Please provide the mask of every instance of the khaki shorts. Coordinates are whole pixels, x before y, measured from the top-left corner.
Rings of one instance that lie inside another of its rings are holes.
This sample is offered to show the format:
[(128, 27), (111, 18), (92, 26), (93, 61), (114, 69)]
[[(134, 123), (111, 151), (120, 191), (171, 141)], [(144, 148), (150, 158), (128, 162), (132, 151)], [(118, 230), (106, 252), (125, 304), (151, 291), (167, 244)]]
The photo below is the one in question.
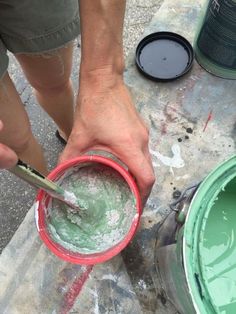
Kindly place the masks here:
[(80, 31), (79, 10), (78, 0), (0, 0), (0, 79), (7, 70), (8, 62), (7, 50), (8, 50), (15, 54), (22, 53), (35, 54), (49, 51), (62, 47), (77, 37)]

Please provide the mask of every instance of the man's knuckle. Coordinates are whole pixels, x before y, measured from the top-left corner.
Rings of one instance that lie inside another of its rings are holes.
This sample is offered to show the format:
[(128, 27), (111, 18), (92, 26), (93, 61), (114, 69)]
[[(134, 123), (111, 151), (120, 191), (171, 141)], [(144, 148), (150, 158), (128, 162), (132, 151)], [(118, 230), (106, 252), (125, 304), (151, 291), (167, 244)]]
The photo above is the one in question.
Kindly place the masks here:
[(149, 137), (150, 130), (148, 126), (147, 125), (143, 126), (145, 127), (145, 130)]
[(144, 143), (148, 143), (149, 141), (149, 130), (146, 128), (144, 128), (141, 133), (141, 137)]
[(156, 179), (154, 174), (149, 174), (151, 175), (146, 176), (144, 180), (145, 181), (145, 185), (149, 186), (153, 186), (154, 184)]
[(134, 145), (135, 142), (134, 137), (130, 134), (124, 134), (122, 139), (121, 142), (122, 142), (129, 146), (129, 147)]

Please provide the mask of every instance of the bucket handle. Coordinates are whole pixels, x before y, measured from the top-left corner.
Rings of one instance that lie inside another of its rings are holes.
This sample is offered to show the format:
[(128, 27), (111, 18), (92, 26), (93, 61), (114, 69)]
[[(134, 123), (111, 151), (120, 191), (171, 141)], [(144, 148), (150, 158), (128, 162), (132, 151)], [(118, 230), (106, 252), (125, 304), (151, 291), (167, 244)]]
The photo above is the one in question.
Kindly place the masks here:
[(182, 192), (180, 196), (176, 201), (171, 203), (169, 206), (171, 210), (176, 212), (177, 214), (176, 219), (179, 223), (183, 224), (185, 221), (187, 214), (189, 205), (196, 192), (200, 185), (202, 181), (200, 181), (200, 182), (194, 185), (187, 188)]

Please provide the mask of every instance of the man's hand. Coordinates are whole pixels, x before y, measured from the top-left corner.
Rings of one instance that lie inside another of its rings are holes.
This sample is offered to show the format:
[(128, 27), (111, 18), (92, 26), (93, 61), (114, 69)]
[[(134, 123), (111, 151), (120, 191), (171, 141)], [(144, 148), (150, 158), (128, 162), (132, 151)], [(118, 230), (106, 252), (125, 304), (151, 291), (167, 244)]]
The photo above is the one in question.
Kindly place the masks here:
[(74, 126), (67, 145), (61, 157), (61, 161), (75, 157), (89, 150), (96, 149), (101, 149), (111, 152), (127, 165), (130, 171), (136, 178), (144, 204), (154, 183), (154, 175), (150, 156), (148, 148), (148, 132), (146, 127), (137, 112), (128, 91), (123, 82), (124, 63), (122, 34), (125, 9), (125, 0), (80, 0), (81, 34), (81, 58), (79, 88)]
[(104, 75), (101, 78), (97, 72), (96, 75), (97, 79), (91, 79), (86, 83), (84, 80), (78, 96), (76, 110), (74, 127), (66, 147), (60, 159), (61, 162), (82, 154), (89, 150), (100, 149), (111, 152), (127, 165), (130, 171), (136, 178), (141, 194), (142, 199), (144, 203), (149, 195), (155, 179), (148, 147), (148, 131), (144, 123), (137, 112), (127, 89), (120, 77), (105, 76), (104, 71), (102, 71)]
[[(18, 159), (16, 154), (15, 153), (15, 152), (5, 145), (0, 143), (0, 169), (9, 169), (16, 165)], [(3, 124), (1, 120), (0, 121), (0, 133), (2, 129), (3, 128)]]

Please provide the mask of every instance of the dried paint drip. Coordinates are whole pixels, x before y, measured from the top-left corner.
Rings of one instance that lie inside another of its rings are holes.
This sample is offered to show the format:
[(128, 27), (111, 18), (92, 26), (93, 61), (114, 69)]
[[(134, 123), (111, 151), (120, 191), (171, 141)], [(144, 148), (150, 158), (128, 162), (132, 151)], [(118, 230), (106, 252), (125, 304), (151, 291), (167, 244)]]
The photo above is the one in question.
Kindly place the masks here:
[(161, 161), (164, 165), (175, 168), (181, 168), (185, 166), (185, 163), (181, 156), (181, 152), (180, 147), (178, 144), (174, 144), (171, 148), (173, 155), (173, 157), (171, 157), (165, 156), (158, 152), (151, 149), (150, 148), (150, 153)]
[(125, 236), (129, 231), (136, 214), (136, 208), (135, 199), (128, 185), (125, 181), (117, 172), (106, 166), (97, 165), (91, 165), (80, 168), (75, 168), (73, 172), (65, 176), (60, 185), (65, 189), (73, 192), (83, 206), (83, 210), (79, 212), (72, 211), (65, 205), (53, 200), (49, 208), (48, 229), (53, 240), (67, 249), (76, 253), (90, 254), (102, 252), (118, 244)]

